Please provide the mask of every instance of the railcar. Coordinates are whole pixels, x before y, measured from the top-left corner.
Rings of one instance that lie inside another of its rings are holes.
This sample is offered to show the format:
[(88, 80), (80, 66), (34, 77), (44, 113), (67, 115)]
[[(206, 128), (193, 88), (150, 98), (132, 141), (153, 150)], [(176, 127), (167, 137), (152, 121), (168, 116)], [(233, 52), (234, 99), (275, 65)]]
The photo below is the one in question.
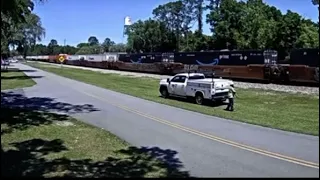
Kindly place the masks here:
[(63, 62), (65, 64), (79, 66), (130, 71), (150, 73), (165, 74), (171, 75), (192, 70), (193, 71), (201, 72), (207, 74), (214, 72), (217, 76), (236, 79), (257, 80), (262, 80), (272, 82), (294, 82), (319, 84), (319, 49), (297, 49), (291, 51), (289, 60), (285, 63), (278, 61), (278, 55), (277, 51), (271, 50), (247, 50), (225, 51), (196, 52), (162, 53), (139, 53), (135, 54), (119, 53), (96, 54), (82, 55), (70, 55), (64, 54), (49, 56), (27, 56), (27, 60), (43, 61), (53, 63), (60, 63), (59, 57), (63, 56), (65, 58)]

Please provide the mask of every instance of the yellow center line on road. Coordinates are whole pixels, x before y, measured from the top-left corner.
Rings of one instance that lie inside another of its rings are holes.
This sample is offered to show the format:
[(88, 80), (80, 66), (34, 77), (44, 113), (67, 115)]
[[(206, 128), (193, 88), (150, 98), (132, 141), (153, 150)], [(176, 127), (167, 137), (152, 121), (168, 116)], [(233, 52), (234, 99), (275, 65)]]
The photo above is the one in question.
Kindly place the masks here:
[(262, 155), (274, 158), (285, 161), (312, 168), (319, 169), (319, 164), (310, 161), (306, 161), (301, 159), (296, 158), (268, 151), (257, 148), (247, 145), (222, 138), (209, 134), (193, 129), (184, 126), (156, 117), (147, 114), (130, 108), (122, 105), (118, 103), (114, 103), (104, 97), (94, 95), (90, 93), (74, 88), (69, 85), (65, 85), (58, 81), (54, 80), (55, 81), (64, 86), (66, 86), (75, 90), (76, 91), (86, 95), (105, 102), (113, 106), (117, 107), (121, 109), (138, 115), (157, 122), (168, 125), (169, 126), (187, 132), (215, 141), (235, 147), (252, 152)]

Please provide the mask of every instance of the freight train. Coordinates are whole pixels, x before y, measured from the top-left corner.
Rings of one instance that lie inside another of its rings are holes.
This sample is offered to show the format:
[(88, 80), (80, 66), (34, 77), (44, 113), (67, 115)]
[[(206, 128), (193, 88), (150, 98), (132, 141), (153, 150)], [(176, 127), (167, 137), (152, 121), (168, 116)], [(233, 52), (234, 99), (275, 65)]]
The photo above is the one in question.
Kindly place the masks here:
[(298, 83), (319, 84), (319, 49), (297, 49), (291, 51), (289, 60), (285, 61), (279, 61), (277, 51), (271, 50), (242, 50), (232, 51), (226, 50), (203, 52), (186, 52), (164, 53), (141, 53), (137, 54), (117, 53), (82, 55), (71, 55), (63, 54), (52, 56), (27, 56), (26, 60), (40, 61), (54, 63), (61, 63), (71, 65), (97, 68), (129, 71), (162, 74), (172, 75), (178, 73), (189, 71), (196, 71), (211, 75), (213, 71), (216, 76), (233, 79), (254, 80), (260, 80), (272, 82), (285, 83), (295, 82)]

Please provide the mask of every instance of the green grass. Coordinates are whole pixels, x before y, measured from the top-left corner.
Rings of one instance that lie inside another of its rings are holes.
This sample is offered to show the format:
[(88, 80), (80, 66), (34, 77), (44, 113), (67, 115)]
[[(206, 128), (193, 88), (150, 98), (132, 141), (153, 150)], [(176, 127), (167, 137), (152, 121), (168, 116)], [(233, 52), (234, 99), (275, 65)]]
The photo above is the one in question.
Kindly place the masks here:
[(85, 70), (70, 68), (44, 65), (37, 63), (27, 63), (34, 67), (66, 77), (84, 82), (112, 90), (149, 100), (181, 108), (206, 114), (235, 120), (258, 125), (279, 129), (313, 135), (319, 135), (319, 97), (314, 95), (307, 95), (286, 93), (271, 91), (252, 89), (245, 89), (237, 88), (237, 95), (240, 97), (235, 99), (235, 111), (231, 112), (225, 111), (225, 106), (215, 107), (201, 106), (187, 102), (161, 98), (158, 91), (159, 85), (159, 80), (148, 78), (125, 77), (120, 75), (112, 74), (107, 74)]
[(27, 76), (21, 71), (17, 69), (10, 68), (6, 71), (1, 71), (1, 90), (13, 89), (18, 88), (30, 87), (34, 85), (35, 85), (35, 83), (32, 79)]
[[(175, 152), (168, 150), (163, 150), (157, 147), (141, 148), (131, 147), (125, 142), (107, 131), (88, 125), (64, 115), (17, 109), (12, 109), (1, 107), (1, 111), (6, 113), (1, 113), (1, 170), (2, 176), (25, 176), (48, 177), (166, 177), (170, 176), (181, 177), (188, 177), (188, 173), (179, 171), (180, 162), (174, 157)], [(158, 160), (155, 158), (166, 155), (168, 162)]]

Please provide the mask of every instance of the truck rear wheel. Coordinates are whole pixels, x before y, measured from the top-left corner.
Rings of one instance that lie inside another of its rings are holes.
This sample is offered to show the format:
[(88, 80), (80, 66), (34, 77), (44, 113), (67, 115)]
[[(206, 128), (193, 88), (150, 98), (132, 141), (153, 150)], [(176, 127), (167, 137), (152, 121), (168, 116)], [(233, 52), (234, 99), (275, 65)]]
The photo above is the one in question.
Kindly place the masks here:
[(196, 93), (195, 98), (196, 104), (202, 105), (204, 100), (203, 95), (200, 93)]

